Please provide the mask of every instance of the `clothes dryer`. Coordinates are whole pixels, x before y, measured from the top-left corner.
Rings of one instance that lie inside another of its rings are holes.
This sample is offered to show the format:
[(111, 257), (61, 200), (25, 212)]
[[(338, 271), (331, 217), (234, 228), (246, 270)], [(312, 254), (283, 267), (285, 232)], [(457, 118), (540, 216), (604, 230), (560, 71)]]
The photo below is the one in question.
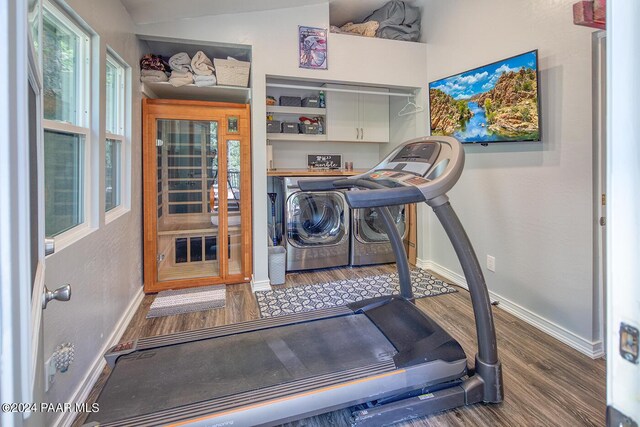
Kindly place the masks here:
[[(377, 210), (373, 208), (353, 209), (352, 212), (351, 243), (350, 261), (350, 265), (355, 266), (389, 263), (395, 262), (395, 257), (382, 221)], [(406, 206), (402, 205), (389, 207), (389, 209), (397, 229), (403, 240), (405, 239), (408, 231), (405, 219)]]

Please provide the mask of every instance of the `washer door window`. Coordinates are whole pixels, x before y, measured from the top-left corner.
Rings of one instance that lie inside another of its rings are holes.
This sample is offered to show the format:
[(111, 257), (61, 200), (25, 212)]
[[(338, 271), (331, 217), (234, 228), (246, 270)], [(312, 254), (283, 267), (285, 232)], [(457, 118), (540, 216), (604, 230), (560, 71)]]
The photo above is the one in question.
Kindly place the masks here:
[(342, 194), (335, 192), (323, 192), (321, 193), (296, 193), (291, 196), (287, 204), (288, 214), (288, 239), (291, 244), (299, 247), (324, 246), (337, 244), (344, 240), (347, 232), (344, 221), (344, 208), (345, 204)]
[[(364, 243), (380, 243), (389, 241), (381, 216), (378, 211), (372, 208), (363, 208), (354, 211), (354, 223), (355, 235), (358, 240)], [(400, 236), (404, 237), (406, 232), (405, 213), (405, 206), (389, 206), (390, 212)]]

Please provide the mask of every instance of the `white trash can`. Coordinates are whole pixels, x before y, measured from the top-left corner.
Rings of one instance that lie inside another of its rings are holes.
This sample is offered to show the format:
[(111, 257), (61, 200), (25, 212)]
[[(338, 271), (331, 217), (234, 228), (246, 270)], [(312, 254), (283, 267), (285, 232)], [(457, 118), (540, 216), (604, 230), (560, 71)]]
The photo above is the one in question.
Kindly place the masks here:
[(286, 261), (286, 249), (282, 246), (268, 247), (268, 273), (270, 281), (272, 285), (279, 285), (285, 283)]

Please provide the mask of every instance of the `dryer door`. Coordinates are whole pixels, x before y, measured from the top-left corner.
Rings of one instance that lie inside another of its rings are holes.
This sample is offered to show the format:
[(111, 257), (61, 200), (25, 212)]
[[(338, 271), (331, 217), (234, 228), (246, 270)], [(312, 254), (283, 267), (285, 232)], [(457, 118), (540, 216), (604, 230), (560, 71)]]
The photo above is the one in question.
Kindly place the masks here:
[[(379, 243), (388, 242), (388, 237), (386, 233), (383, 221), (378, 212), (374, 208), (354, 209), (354, 235), (361, 243)], [(405, 214), (406, 206), (393, 206), (389, 207), (390, 212), (400, 236), (405, 237), (407, 230), (405, 219)]]
[(290, 196), (287, 202), (287, 238), (290, 244), (297, 247), (307, 247), (328, 246), (338, 244), (344, 241), (348, 235), (348, 214), (345, 216), (345, 200), (343, 195), (338, 192), (297, 192)]

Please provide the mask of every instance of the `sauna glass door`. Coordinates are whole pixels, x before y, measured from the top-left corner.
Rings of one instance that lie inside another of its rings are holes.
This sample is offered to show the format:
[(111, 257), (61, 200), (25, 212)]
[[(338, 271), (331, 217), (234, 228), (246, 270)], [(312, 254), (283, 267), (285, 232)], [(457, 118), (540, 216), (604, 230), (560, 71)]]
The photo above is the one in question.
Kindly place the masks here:
[(145, 99), (143, 103), (144, 137), (143, 148), (144, 202), (144, 290), (148, 292), (220, 284), (232, 284), (250, 281), (252, 270), (251, 221), (251, 204), (250, 111), (248, 105), (195, 101)]
[(157, 278), (158, 282), (220, 276), (220, 238), (217, 199), (211, 197), (218, 192), (210, 190), (217, 188), (218, 140), (219, 123), (215, 121), (157, 119), (156, 123), (157, 131), (156, 155), (157, 178)]

